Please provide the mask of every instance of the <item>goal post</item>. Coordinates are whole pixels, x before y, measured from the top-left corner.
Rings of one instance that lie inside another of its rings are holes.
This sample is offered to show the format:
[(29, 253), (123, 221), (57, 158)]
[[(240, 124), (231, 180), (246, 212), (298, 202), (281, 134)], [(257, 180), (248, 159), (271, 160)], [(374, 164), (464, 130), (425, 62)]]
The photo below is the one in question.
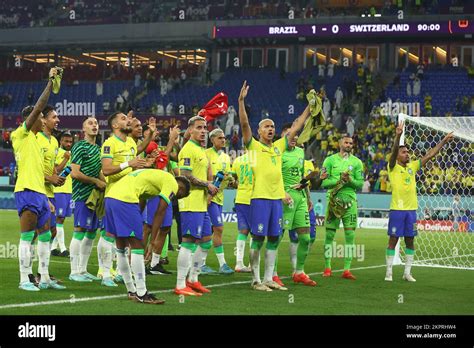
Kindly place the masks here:
[[(414, 266), (425, 266), (474, 270), (474, 234), (471, 216), (474, 209), (473, 188), (474, 174), (473, 164), (474, 160), (474, 117), (413, 117), (403, 114), (399, 114), (399, 121), (404, 121), (404, 129), (399, 144), (404, 144), (410, 149), (411, 160), (420, 159), (431, 148), (435, 146), (446, 134), (453, 132), (455, 139), (443, 147), (438, 155), (425, 165), (417, 175), (418, 208), (417, 213), (417, 226), (418, 234), (415, 240), (415, 255)], [(404, 260), (404, 248), (400, 247), (401, 238), (397, 244), (394, 264), (402, 264)]]

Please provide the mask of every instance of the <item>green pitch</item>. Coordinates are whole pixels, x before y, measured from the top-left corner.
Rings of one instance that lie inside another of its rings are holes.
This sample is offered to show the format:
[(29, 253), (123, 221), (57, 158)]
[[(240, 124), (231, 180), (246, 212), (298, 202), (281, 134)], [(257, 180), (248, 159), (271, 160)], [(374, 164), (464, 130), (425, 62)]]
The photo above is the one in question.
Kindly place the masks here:
[[(310, 315), (349, 314), (473, 314), (474, 304), (471, 298), (474, 291), (474, 279), (472, 271), (419, 267), (414, 267), (412, 272), (417, 280), (416, 284), (401, 281), (403, 270), (401, 266), (394, 266), (394, 280), (391, 284), (384, 281), (385, 269), (385, 251), (387, 240), (386, 232), (382, 230), (356, 230), (356, 245), (360, 254), (353, 259), (353, 273), (357, 278), (356, 282), (340, 278), (343, 261), (342, 255), (338, 257), (336, 248), (332, 266), (334, 271), (332, 278), (322, 278), (321, 273), (324, 267), (323, 254), (324, 229), (318, 228), (316, 242), (308, 257), (306, 270), (318, 284), (316, 288), (294, 285), (289, 277), (290, 271), (288, 235), (284, 239), (279, 250), (279, 273), (290, 291), (256, 292), (250, 288), (251, 275), (243, 274), (208, 276), (199, 277), (203, 284), (210, 287), (213, 293), (197, 298), (184, 297), (184, 303), (172, 292), (175, 282), (177, 252), (170, 252), (168, 269), (175, 272), (170, 276), (147, 276), (148, 289), (167, 301), (163, 306), (142, 305), (127, 300), (124, 284), (112, 289), (101, 286), (99, 282), (89, 283), (74, 283), (67, 280), (70, 268), (68, 258), (51, 257), (50, 272), (64, 281), (65, 291), (46, 290), (34, 293), (18, 290), (19, 275), (16, 248), (19, 238), (19, 222), (15, 211), (0, 211), (0, 315), (40, 315), (147, 314), (151, 315), (236, 314), (258, 315), (303, 314)], [(237, 231), (236, 224), (226, 223), (224, 237), (226, 260), (232, 268), (235, 264), (234, 248)], [(94, 274), (97, 270), (97, 253), (94, 247), (89, 263), (89, 271)], [(68, 247), (72, 231), (72, 217), (66, 220), (65, 228)], [(218, 264), (215, 254), (211, 249), (207, 264), (216, 270)], [(344, 241), (342, 231), (338, 231), (335, 241), (338, 245)], [(176, 246), (176, 236), (174, 231), (171, 239)], [(38, 266), (36, 261), (32, 269), (36, 272)], [(248, 261), (248, 246), (245, 254)]]

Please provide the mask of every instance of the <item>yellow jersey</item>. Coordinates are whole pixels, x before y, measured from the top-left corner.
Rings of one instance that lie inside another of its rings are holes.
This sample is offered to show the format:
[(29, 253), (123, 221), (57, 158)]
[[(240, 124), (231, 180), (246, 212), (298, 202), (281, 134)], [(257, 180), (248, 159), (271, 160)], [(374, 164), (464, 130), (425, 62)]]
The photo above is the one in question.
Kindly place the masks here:
[[(38, 142), (42, 148), (44, 164), (44, 176), (49, 176), (53, 175), (57, 152), (58, 152), (59, 144), (56, 138), (52, 134), (50, 138), (43, 132), (38, 132), (36, 135)], [(46, 194), (48, 198), (54, 198), (54, 185), (45, 181), (45, 186)]]
[[(314, 171), (315, 171), (315, 168), (313, 162), (309, 160), (305, 160), (304, 163), (304, 177), (305, 177)], [(311, 189), (311, 182), (309, 182), (308, 185), (309, 189)]]
[[(211, 167), (213, 177), (221, 170), (224, 174), (228, 174), (231, 170), (230, 157), (223, 151), (219, 153), (212, 147), (206, 150), (205, 150), (209, 160)], [(217, 203), (215, 204), (223, 205), (224, 201), (224, 194), (223, 190), (227, 187), (229, 181), (225, 180), (220, 184), (219, 191), (212, 199), (212, 202)]]
[[(108, 158), (112, 158), (112, 165), (120, 165), (121, 163), (129, 161), (133, 159), (137, 156), (137, 144), (131, 137), (127, 137), (126, 141), (124, 141), (115, 135), (112, 135), (103, 143), (101, 153), (101, 159)], [(106, 194), (113, 184), (133, 170), (133, 169), (129, 167), (117, 173), (112, 175), (107, 176), (107, 181)]]
[(35, 134), (26, 128), (26, 124), (24, 121), (16, 130), (11, 133), (11, 138), (16, 162), (18, 170), (18, 175), (15, 187), (14, 192), (18, 192), (26, 190), (31, 190), (39, 193), (46, 194), (44, 179), (44, 165), (42, 149)]
[(249, 164), (248, 153), (244, 154), (244, 155), (237, 157), (232, 165), (232, 173), (236, 174), (238, 182), (238, 186), (235, 199), (235, 203), (249, 205), (251, 198), (253, 190), (253, 183), (254, 179), (252, 169)]
[[(54, 193), (65, 193), (72, 194), (72, 178), (70, 174), (66, 177), (66, 178), (65, 182), (63, 186), (54, 187)], [(56, 158), (56, 162), (55, 164), (57, 165), (61, 164), (64, 159), (64, 155), (67, 151), (62, 148), (59, 148), (57, 154)], [(71, 164), (71, 157), (68, 162), (67, 161), (66, 166), (70, 166)]]
[(417, 160), (408, 163), (406, 167), (404, 167), (396, 163), (392, 170), (388, 165), (388, 174), (391, 185), (392, 193), (390, 208), (392, 210), (417, 210), (418, 206), (416, 184), (416, 173), (421, 167), (421, 160)]
[[(193, 176), (202, 181), (207, 182), (208, 180), (208, 170), (209, 162), (204, 148), (200, 144), (193, 141), (194, 140), (189, 140), (183, 147), (179, 153), (178, 158), (178, 163), (181, 174), (183, 170), (192, 171)], [(189, 196), (179, 200), (179, 211), (196, 212), (207, 212), (207, 200), (208, 190), (204, 187), (198, 187), (191, 185), (190, 195)]]
[(158, 196), (162, 197), (169, 205), (171, 200), (178, 190), (178, 185), (172, 174), (158, 169), (139, 169), (128, 174), (114, 184), (112, 188), (109, 189), (105, 196), (107, 198), (111, 198), (128, 203), (139, 203), (140, 200), (144, 200)]
[(252, 199), (270, 199), (274, 200), (279, 199), (283, 199), (285, 196), (282, 173), (282, 158), (283, 152), (287, 150), (288, 146), (288, 142), (286, 136), (274, 142), (271, 147), (260, 142), (253, 138), (250, 141), (247, 145), (249, 162), (255, 178), (253, 188)]

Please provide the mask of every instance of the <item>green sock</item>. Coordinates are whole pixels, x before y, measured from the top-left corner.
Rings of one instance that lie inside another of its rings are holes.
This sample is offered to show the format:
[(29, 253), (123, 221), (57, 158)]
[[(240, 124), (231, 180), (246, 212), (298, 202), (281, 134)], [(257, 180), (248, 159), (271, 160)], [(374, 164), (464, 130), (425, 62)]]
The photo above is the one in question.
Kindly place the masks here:
[(332, 229), (327, 229), (326, 227), (326, 233), (324, 245), (325, 268), (331, 268), (332, 248), (332, 244), (335, 236), (336, 230)]
[(259, 250), (261, 249), (263, 245), (263, 241), (254, 239), (252, 239), (252, 242), (250, 248), (255, 250)]
[(349, 270), (351, 266), (351, 262), (355, 251), (354, 238), (355, 240), (355, 231), (353, 230), (345, 230), (345, 251), (344, 266), (344, 270)]
[(246, 241), (248, 237), (249, 236), (241, 233), (239, 233), (237, 239), (237, 240), (241, 240)]
[(169, 238), (169, 234), (167, 234), (165, 240), (165, 242), (164, 242), (161, 254), (161, 258), (166, 258), (168, 253)]
[(309, 252), (310, 238), (309, 234), (298, 234), (298, 239), (297, 256), (296, 269), (298, 273), (304, 272), (304, 267), (305, 261)]
[(395, 256), (395, 249), (388, 249), (387, 247), (386, 251), (386, 255), (389, 256)]

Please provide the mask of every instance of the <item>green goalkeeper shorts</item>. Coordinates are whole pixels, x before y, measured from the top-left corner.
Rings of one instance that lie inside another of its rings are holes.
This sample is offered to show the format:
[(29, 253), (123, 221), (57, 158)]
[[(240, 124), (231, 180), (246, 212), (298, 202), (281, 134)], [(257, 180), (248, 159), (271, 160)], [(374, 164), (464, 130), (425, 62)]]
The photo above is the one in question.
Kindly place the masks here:
[[(345, 229), (357, 229), (357, 201), (353, 201), (352, 206), (348, 208), (342, 218), (343, 225)], [(335, 230), (339, 228), (341, 219), (334, 217), (330, 220), (328, 219), (329, 205), (326, 209), (325, 226), (326, 229), (333, 229)]]
[(307, 199), (305, 195), (301, 191), (291, 190), (287, 193), (293, 198), (293, 204), (289, 205), (283, 204), (283, 230), (291, 230), (295, 229), (300, 228), (310, 227), (309, 214), (308, 210)]

